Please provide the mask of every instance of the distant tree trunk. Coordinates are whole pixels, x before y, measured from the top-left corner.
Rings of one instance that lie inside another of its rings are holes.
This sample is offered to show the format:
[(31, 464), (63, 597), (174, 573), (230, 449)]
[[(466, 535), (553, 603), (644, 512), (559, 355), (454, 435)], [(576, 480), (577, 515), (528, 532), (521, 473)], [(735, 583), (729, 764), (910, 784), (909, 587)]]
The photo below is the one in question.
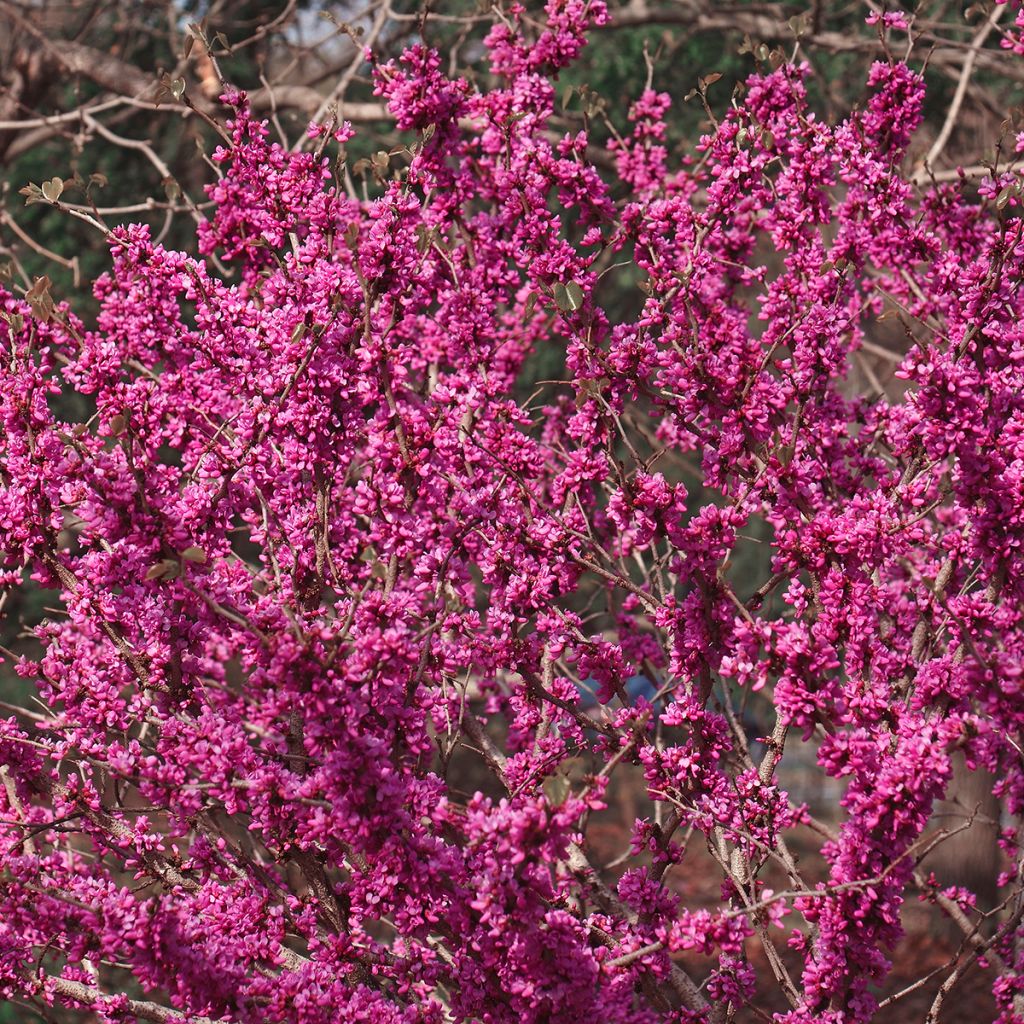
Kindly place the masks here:
[[(953, 763), (954, 774), (946, 799), (936, 803), (933, 813), (933, 826), (951, 833), (921, 864), (926, 873), (931, 872), (943, 886), (964, 886), (976, 895), (978, 910), (989, 911), (997, 904), (997, 878), (1000, 868), (1000, 853), (998, 845), (1000, 806), (998, 798), (993, 794), (995, 776), (984, 770), (969, 771), (962, 754), (957, 753)], [(952, 921), (945, 919), (944, 929), (951, 941), (959, 942), (963, 937), (961, 929)]]

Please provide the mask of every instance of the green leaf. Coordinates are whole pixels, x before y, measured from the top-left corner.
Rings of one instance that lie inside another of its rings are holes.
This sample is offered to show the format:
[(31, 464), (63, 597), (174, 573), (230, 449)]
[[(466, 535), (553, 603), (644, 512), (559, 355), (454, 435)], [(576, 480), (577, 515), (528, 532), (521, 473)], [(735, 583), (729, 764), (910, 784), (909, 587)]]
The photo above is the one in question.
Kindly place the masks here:
[(563, 312), (574, 312), (580, 309), (584, 302), (584, 294), (579, 284), (573, 280), (565, 284), (558, 283), (553, 286), (552, 293), (556, 306)]
[(189, 546), (181, 552), (181, 557), (187, 561), (199, 564), (206, 564), (207, 560), (206, 552), (202, 548), (195, 546)]

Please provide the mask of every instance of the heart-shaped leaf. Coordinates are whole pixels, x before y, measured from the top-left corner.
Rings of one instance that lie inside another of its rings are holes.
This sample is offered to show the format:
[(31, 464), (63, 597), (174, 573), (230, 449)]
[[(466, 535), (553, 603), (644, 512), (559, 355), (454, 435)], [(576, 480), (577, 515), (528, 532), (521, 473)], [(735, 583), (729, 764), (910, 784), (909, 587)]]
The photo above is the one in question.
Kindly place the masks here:
[(59, 176), (55, 176), (49, 180), (42, 183), (41, 191), (45, 199), (50, 202), (56, 202), (60, 197), (64, 189), (64, 182)]

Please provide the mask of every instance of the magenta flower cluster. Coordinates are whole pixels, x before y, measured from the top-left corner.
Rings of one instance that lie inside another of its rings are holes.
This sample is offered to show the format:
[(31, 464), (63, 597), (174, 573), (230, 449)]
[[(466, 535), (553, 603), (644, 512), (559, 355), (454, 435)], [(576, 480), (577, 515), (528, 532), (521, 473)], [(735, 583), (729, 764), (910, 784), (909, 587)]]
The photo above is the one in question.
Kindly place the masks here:
[[(141, 226), (115, 230), (94, 325), (0, 292), (0, 586), (59, 590), (59, 607), (36, 630), (38, 656), (6, 659), (39, 696), (0, 724), (0, 996), (90, 1009), (95, 1020), (536, 1024), (718, 1022), (756, 993), (755, 947), (788, 1007), (779, 1024), (856, 1024), (873, 1017), (936, 801), (946, 793), (955, 753), (993, 772), (1010, 821), (1024, 813), (1024, 222), (1004, 199), (1019, 183), (1013, 172), (979, 196), (960, 183), (914, 186), (901, 167), (925, 100), (921, 75), (897, 60), (874, 64), (861, 108), (831, 125), (809, 107), (803, 65), (757, 75), (681, 164), (666, 143), (666, 94), (637, 96), (630, 128), (596, 159), (588, 135), (554, 133), (555, 79), (607, 15), (600, 0), (550, 0), (542, 29), (513, 6), (487, 35), (493, 87), (450, 77), (426, 46), (374, 67), (376, 90), (409, 140), (367, 202), (346, 189), (340, 154), (351, 126), (312, 125), (308, 153), (281, 148), (236, 92), (197, 257), (165, 249)], [(631, 765), (645, 798), (617, 871), (596, 863), (587, 828), (607, 804), (609, 780)], [(845, 787), (838, 829), (817, 821), (779, 785), (778, 766), (802, 748)], [(1002, 920), (983, 954), (1005, 1022), (1023, 1019), (1024, 916)], [(880, 346), (879, 318), (897, 326), (896, 381), (859, 385), (853, 377)], [(695, 904), (678, 881), (696, 856), (720, 870), (721, 898)], [(978, 920), (971, 893), (932, 886), (930, 897), (971, 926)], [(794, 835), (816, 837), (824, 868), (809, 880), (791, 850)], [(1021, 881), (1020, 833), (1004, 831), (1004, 895)], [(628, 318), (601, 297), (615, 278), (642, 286)], [(753, 737), (737, 709), (749, 700), (773, 711)], [(84, 395), (93, 414), (68, 423), (58, 395)], [(564, 361), (563, 379), (535, 381), (531, 365)]]

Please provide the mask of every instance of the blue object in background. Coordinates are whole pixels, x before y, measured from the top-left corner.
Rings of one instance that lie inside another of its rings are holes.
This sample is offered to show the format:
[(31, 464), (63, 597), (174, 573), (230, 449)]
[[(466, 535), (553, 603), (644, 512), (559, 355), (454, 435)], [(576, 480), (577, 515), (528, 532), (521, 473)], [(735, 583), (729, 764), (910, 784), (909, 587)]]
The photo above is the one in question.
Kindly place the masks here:
[[(641, 697), (653, 704), (654, 698), (658, 691), (654, 684), (645, 675), (636, 675), (629, 678), (623, 686), (631, 704)], [(595, 679), (588, 679), (575, 684), (580, 695), (582, 710), (589, 711), (601, 705), (596, 696), (599, 685)], [(656, 717), (660, 710), (657, 706), (655, 710)]]

